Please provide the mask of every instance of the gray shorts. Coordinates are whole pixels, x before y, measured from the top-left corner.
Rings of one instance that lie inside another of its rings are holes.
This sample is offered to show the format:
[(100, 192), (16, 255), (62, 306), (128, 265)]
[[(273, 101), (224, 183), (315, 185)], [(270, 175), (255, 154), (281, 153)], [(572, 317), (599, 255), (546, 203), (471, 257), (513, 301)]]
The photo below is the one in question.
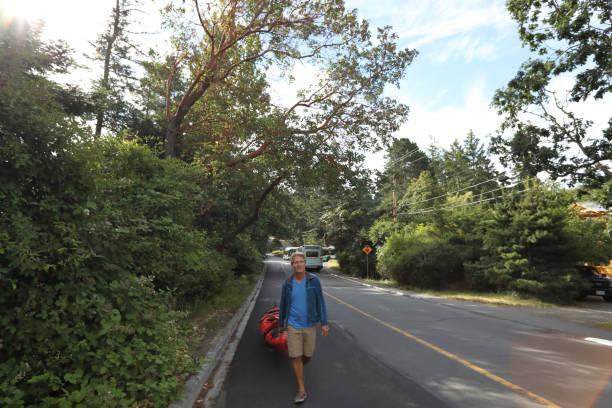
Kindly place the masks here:
[(301, 356), (312, 357), (315, 348), (316, 336), (316, 325), (305, 329), (298, 329), (288, 325), (287, 332), (288, 355), (292, 358), (296, 358)]

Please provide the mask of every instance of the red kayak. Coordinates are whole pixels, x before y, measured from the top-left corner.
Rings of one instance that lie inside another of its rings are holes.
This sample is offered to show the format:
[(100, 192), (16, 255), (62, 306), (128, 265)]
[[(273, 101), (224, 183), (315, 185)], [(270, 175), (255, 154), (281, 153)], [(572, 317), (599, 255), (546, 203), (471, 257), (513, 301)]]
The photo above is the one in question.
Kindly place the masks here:
[(261, 333), (264, 338), (266, 343), (280, 352), (286, 354), (288, 349), (287, 346), (287, 332), (283, 331), (279, 336), (279, 308), (272, 308), (262, 316), (260, 323), (260, 329)]

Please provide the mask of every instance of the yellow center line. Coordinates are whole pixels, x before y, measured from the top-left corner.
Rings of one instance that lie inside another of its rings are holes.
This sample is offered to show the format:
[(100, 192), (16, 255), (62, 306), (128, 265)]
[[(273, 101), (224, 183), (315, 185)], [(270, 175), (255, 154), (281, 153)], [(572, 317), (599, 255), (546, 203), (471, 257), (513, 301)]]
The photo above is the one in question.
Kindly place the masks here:
[(326, 291), (324, 291), (325, 295), (363, 315), (423, 345), (451, 359), (456, 361), (469, 368), (488, 377), (488, 378), (525, 395), (551, 408), (561, 408), (561, 407), (546, 399), (525, 389), (502, 378), (453, 354), (409, 333), (390, 324), (332, 295)]

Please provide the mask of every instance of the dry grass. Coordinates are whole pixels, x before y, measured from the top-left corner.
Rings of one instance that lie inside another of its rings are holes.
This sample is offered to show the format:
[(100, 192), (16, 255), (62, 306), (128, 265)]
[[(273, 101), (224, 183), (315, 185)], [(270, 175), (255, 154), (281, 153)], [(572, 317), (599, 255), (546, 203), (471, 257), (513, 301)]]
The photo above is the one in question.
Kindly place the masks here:
[(338, 262), (337, 259), (331, 259), (326, 262), (327, 263), (327, 267), (333, 269), (339, 269), (339, 267), (340, 267)]
[(553, 303), (545, 302), (533, 297), (520, 296), (515, 293), (488, 293), (474, 292), (462, 290), (434, 290), (411, 287), (404, 287), (397, 284), (397, 282), (390, 280), (377, 280), (367, 279), (366, 281), (370, 283), (421, 293), (452, 299), (468, 301), (505, 306), (551, 307), (557, 305)]
[(557, 306), (556, 304), (542, 301), (536, 298), (521, 296), (512, 293), (508, 294), (485, 293), (458, 291), (438, 291), (424, 290), (423, 292), (428, 294), (453, 299), (506, 306), (518, 306), (541, 307), (548, 307)]

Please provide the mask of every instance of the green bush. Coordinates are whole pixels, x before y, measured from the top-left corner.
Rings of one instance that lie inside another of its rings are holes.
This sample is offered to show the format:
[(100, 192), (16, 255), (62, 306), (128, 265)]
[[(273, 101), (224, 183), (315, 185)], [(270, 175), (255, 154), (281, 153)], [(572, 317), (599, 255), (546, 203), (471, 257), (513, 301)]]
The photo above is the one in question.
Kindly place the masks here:
[(101, 143), (97, 168), (92, 169), (92, 174), (98, 174), (100, 187), (96, 191), (90, 218), (95, 230), (91, 237), (97, 252), (105, 255), (107, 262), (131, 271), (134, 275), (150, 277), (156, 288), (171, 291), (181, 303), (192, 301), (193, 297), (211, 297), (219, 293), (223, 281), (232, 277), (235, 261), (217, 252), (207, 234), (194, 225), (199, 204), (198, 195), (201, 188), (198, 183), (202, 176), (201, 170), (177, 160), (163, 160), (158, 158), (148, 148), (131, 143), (115, 141)]
[(485, 226), (484, 243), (484, 254), (479, 261), (470, 268), (474, 271), (483, 272), (485, 280), (491, 285), (501, 290), (509, 289), (517, 292), (536, 296), (544, 300), (551, 300), (559, 302), (568, 302), (578, 297), (584, 286), (584, 282), (578, 275), (577, 267), (585, 262), (607, 260), (612, 247), (610, 237), (605, 223), (591, 220), (581, 220), (573, 208), (575, 197), (572, 192), (532, 180), (527, 183), (531, 190), (521, 194), (510, 195), (504, 200), (496, 203), (490, 218), (482, 221)]
[(256, 244), (248, 234), (238, 234), (230, 243), (224, 252), (225, 255), (231, 258), (235, 261), (234, 270), (235, 276), (246, 275), (253, 275), (258, 274), (262, 271), (264, 255), (258, 248)]
[(141, 405), (164, 406), (177, 397), (181, 378), (193, 363), (187, 352), (186, 340), (188, 328), (182, 324), (183, 316), (171, 309), (168, 297), (155, 291), (148, 280), (127, 275), (123, 279), (109, 282), (94, 277), (81, 281), (66, 280), (52, 285), (39, 285), (30, 288), (26, 296), (20, 297), (16, 291), (2, 298), (4, 306), (11, 300), (20, 302), (10, 309), (11, 314), (2, 316), (2, 354), (9, 357), (0, 363), (0, 405), (7, 407), (33, 406), (56, 407), (81, 405), (91, 407), (119, 407)]
[(166, 406), (178, 396), (182, 380), (194, 365), (186, 342), (190, 332), (185, 315), (177, 311), (177, 302), (214, 298), (232, 275), (235, 262), (213, 249), (217, 242), (197, 226), (196, 217), (201, 211), (204, 170), (176, 160), (161, 160), (145, 147), (117, 140), (93, 141), (89, 129), (82, 127), (83, 119), (72, 116), (74, 112), (86, 108), (71, 93), (47, 78), (46, 73), (64, 73), (71, 61), (65, 47), (40, 43), (38, 30), (12, 23), (0, 24), (0, 122), (0, 318), (0, 407), (87, 407)]
[(394, 233), (388, 238), (383, 248), (382, 254), (379, 258), (379, 270), (385, 278), (396, 280), (399, 284), (428, 288), (443, 288), (450, 282), (459, 280), (462, 275), (462, 261), (456, 248), (438, 237), (434, 232), (432, 228), (423, 226), (413, 229), (408, 226), (401, 231)]
[(553, 278), (546, 279), (541, 277), (537, 280), (533, 279), (517, 279), (513, 281), (508, 285), (508, 289), (520, 293), (534, 296), (543, 300), (561, 303), (569, 303), (574, 300), (579, 299), (582, 292), (590, 286), (587, 280), (581, 278), (577, 272), (573, 271), (568, 271), (563, 274), (558, 274)]
[[(212, 250), (205, 234), (191, 226), (193, 207), (187, 205), (197, 187), (189, 177), (172, 184), (173, 177), (189, 175), (185, 165), (160, 160), (141, 147), (121, 142), (67, 144), (57, 152), (29, 161), (25, 159), (31, 146), (6, 143), (1, 160), (6, 171), (0, 177), (0, 194), (4, 205), (0, 214), (0, 340), (0, 406), (15, 407), (26, 406), (55, 407), (79, 405), (101, 407), (148, 405), (165, 406), (178, 395), (181, 379), (192, 363), (186, 344), (188, 329), (182, 325), (184, 316), (173, 310), (173, 299), (163, 292), (166, 287), (179, 299), (211, 297), (221, 291), (224, 279), (231, 274), (233, 263)], [(57, 138), (56, 146), (68, 139)]]

